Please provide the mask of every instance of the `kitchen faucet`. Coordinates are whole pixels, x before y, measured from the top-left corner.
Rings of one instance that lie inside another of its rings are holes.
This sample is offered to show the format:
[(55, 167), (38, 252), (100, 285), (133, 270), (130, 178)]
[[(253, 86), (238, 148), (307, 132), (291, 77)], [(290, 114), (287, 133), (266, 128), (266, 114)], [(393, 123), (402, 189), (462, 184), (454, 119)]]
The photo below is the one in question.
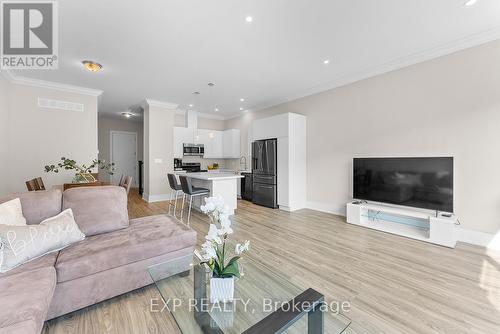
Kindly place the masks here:
[(240, 170), (243, 163), (244, 165), (243, 171), (244, 169), (246, 172), (247, 167), (247, 163), (246, 158), (245, 156), (241, 156), (240, 161)]

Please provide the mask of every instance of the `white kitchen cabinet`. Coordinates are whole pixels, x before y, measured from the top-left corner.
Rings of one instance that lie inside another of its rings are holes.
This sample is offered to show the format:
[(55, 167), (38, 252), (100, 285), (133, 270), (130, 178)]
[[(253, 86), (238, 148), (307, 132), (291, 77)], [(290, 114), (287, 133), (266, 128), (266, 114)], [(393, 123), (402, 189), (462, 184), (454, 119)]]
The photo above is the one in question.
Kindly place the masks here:
[(186, 143), (194, 143), (194, 132), (192, 128), (178, 127), (174, 127), (173, 136), (173, 142), (174, 148), (173, 146), (174, 156), (176, 158), (182, 158), (183, 156), (183, 144)]
[(236, 129), (231, 129), (223, 131), (222, 136), (222, 149), (224, 158), (240, 158), (240, 130)]
[[(178, 127), (174, 127), (174, 158), (183, 158), (183, 143), (189, 143), (204, 144), (204, 158), (218, 159), (229, 158), (240, 158), (240, 130), (236, 129), (231, 129), (223, 131), (204, 129), (199, 129), (195, 131), (190, 128)], [(194, 134), (196, 131), (196, 137)]]
[(222, 141), (222, 131), (203, 129), (198, 130), (199, 139), (199, 143), (204, 145), (204, 158), (223, 158)]

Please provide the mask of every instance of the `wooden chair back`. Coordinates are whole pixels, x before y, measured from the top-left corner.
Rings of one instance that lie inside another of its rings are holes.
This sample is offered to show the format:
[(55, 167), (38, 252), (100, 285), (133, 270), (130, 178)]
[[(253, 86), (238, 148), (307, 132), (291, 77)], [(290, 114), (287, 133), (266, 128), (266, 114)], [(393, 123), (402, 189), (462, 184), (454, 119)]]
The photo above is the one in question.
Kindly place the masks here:
[(130, 189), (132, 182), (133, 179), (132, 176), (126, 176), (124, 179), (123, 185), (122, 185), (126, 190), (127, 194), (129, 194)]
[(33, 191), (46, 190), (43, 181), (41, 177), (37, 177), (37, 178), (32, 179), (25, 182), (27, 187), (28, 191)]

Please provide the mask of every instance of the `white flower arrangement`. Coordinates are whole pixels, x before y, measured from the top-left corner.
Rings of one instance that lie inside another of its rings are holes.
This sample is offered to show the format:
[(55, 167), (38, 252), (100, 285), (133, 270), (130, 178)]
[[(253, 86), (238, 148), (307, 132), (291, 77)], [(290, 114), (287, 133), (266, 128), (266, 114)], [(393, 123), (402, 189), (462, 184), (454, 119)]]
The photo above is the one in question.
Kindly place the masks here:
[(226, 244), (229, 235), (233, 233), (231, 226), (231, 221), (228, 214), (228, 209), (221, 197), (210, 197), (205, 199), (205, 204), (200, 207), (203, 212), (208, 215), (211, 221), (205, 243), (202, 244), (203, 257), (213, 273), (213, 277), (218, 278), (223, 278), (240, 277), (240, 272), (237, 262), (243, 253), (249, 251), (250, 247), (250, 241), (246, 241), (242, 243), (237, 244), (234, 251), (235, 255), (226, 263), (228, 256)]

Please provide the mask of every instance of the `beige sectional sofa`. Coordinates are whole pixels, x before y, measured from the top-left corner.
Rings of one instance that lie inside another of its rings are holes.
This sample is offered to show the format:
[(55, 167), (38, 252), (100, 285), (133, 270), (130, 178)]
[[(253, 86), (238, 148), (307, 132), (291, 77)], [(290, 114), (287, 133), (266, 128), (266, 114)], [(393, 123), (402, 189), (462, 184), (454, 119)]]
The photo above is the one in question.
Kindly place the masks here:
[(46, 191), (15, 194), (0, 198), (0, 203), (19, 197), (23, 208), (23, 212), (28, 224), (37, 224), (45, 219), (56, 215), (65, 209), (72, 208), (78, 226), (87, 237), (83, 240), (58, 252), (48, 254), (0, 275), (0, 333), (40, 333), (45, 321), (153, 283), (146, 270), (149, 266), (173, 259), (181, 258), (188, 262), (196, 242), (196, 232), (169, 215), (160, 215), (128, 220), (126, 191), (120, 187), (109, 186), (107, 187), (89, 187), (68, 189), (63, 193), (59, 191)]

